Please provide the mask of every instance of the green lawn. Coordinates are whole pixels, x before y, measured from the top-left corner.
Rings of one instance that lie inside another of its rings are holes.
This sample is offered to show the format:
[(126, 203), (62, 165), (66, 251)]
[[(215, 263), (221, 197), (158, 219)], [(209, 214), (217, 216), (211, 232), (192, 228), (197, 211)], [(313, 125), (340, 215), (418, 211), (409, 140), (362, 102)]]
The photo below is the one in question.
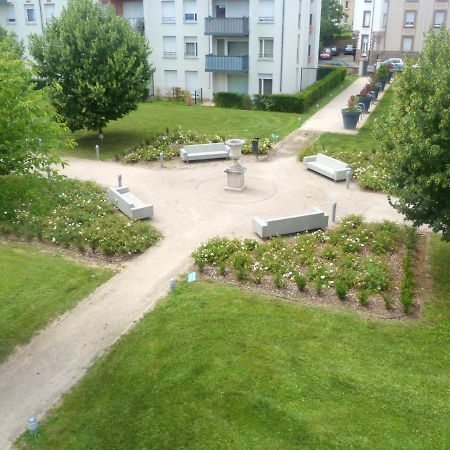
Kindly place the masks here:
[(79, 301), (84, 298), (98, 286), (107, 280), (113, 273), (109, 270), (87, 267), (72, 262), (56, 254), (44, 252), (25, 244), (12, 244), (0, 242), (0, 363), (13, 350), (16, 345), (25, 344), (37, 330), (41, 329), (55, 318), (74, 306)]
[[(231, 135), (248, 139), (256, 137), (270, 137), (273, 132), (283, 138), (299, 126), (299, 117), (304, 121), (317, 110), (317, 106), (311, 108), (305, 114), (300, 114), (231, 109), (201, 106), (187, 106), (181, 103), (166, 101), (155, 101), (140, 104), (137, 110), (123, 118), (109, 124), (104, 130), (104, 141), (101, 145), (101, 159), (108, 159), (150, 136), (163, 133), (168, 127), (170, 131), (179, 126), (187, 130), (214, 135), (219, 134)], [(99, 143), (97, 133), (84, 131), (74, 132), (73, 137), (78, 143), (78, 147), (65, 151), (64, 155), (95, 159), (95, 145)], [(338, 86), (326, 97), (318, 102), (320, 108), (353, 82), (357, 77), (347, 76), (342, 86)]]
[(37, 438), (25, 434), (20, 443), (31, 449), (239, 449), (441, 449), (448, 448), (450, 413), (448, 400), (450, 356), (448, 350), (450, 245), (433, 239), (431, 256), (435, 286), (434, 297), (428, 302), (424, 319), (399, 322), (364, 319), (351, 312), (334, 312), (267, 297), (229, 287), (205, 283), (179, 287), (177, 293), (165, 299), (88, 371), (87, 376), (65, 397), (61, 406), (53, 411)]

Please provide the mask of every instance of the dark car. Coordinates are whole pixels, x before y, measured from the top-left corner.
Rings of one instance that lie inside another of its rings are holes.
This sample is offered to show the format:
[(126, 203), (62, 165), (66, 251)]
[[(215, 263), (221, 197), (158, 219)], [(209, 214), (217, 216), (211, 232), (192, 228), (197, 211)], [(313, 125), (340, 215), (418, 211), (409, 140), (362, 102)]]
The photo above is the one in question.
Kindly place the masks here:
[(355, 48), (353, 44), (349, 44), (345, 46), (344, 53), (346, 55), (353, 55)]
[(339, 55), (339, 51), (337, 47), (333, 46), (335, 47), (331, 47), (332, 56), (337, 56)]
[(326, 60), (331, 60), (332, 58), (332, 53), (331, 48), (324, 48), (319, 54), (319, 59)]

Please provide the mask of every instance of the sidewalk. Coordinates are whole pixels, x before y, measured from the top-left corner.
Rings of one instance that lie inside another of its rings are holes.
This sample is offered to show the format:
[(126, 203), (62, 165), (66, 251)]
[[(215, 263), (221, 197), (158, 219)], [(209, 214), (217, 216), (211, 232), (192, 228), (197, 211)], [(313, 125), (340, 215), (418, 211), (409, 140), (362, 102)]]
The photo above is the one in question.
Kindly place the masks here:
[(253, 237), (250, 220), (254, 216), (283, 216), (298, 212), (306, 212), (317, 206), (329, 214), (333, 200), (337, 202), (338, 217), (350, 214), (362, 214), (370, 221), (385, 219), (402, 222), (402, 218), (389, 204), (385, 194), (361, 191), (353, 182), (348, 190), (344, 183), (336, 183), (309, 171), (296, 160), (295, 152), (300, 148), (302, 140), (306, 141), (315, 135), (298, 131), (281, 143), (276, 156), (266, 161), (257, 161), (251, 156), (243, 157), (243, 163), (247, 168), (246, 177), (247, 189), (241, 193), (225, 191), (225, 170), (230, 164), (229, 160), (204, 163), (176, 164), (170, 169), (143, 165), (130, 166), (112, 162), (101, 162), (68, 158), (70, 164), (62, 171), (69, 177), (95, 181), (104, 186), (115, 184), (118, 174), (122, 174), (124, 184), (142, 200), (156, 205), (153, 223), (165, 234), (163, 240), (130, 263), (126, 268), (99, 288), (88, 298), (33, 338), (29, 344), (16, 350), (0, 367), (0, 449), (7, 449), (24, 430), (28, 416), (36, 415), (40, 418), (60, 400), (62, 394), (78, 382), (95, 359), (104, 352), (167, 292), (169, 279), (187, 270), (191, 262), (190, 254), (201, 242), (214, 236)]
[[(344, 130), (341, 110), (346, 107), (347, 102), (351, 95), (357, 95), (369, 80), (367, 77), (360, 77), (350, 86), (342, 92), (306, 121), (300, 129), (304, 131), (327, 132), (349, 134), (357, 134), (358, 130), (363, 126), (370, 114), (363, 114), (361, 119), (358, 124), (357, 130)], [(373, 105), (371, 109), (373, 111)]]

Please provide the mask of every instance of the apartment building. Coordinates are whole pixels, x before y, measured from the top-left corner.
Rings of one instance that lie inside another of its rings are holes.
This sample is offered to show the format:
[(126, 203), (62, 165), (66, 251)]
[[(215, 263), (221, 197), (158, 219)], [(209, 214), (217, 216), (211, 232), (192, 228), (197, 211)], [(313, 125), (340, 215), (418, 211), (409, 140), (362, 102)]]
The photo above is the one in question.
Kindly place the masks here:
[(18, 39), (23, 42), (26, 54), (28, 54), (29, 35), (36, 33), (42, 34), (45, 24), (53, 18), (61, 13), (62, 8), (67, 5), (67, 0), (0, 0), (0, 25), (8, 31), (13, 32), (17, 35)]
[(416, 56), (423, 50), (425, 33), (430, 30), (438, 30), (443, 26), (450, 27), (449, 8), (449, 0), (355, 0), (354, 21), (353, 29), (358, 33), (358, 48), (357, 57), (367, 57), (372, 63), (376, 58), (385, 59), (392, 57), (401, 57), (405, 55)]
[[(164, 93), (175, 86), (191, 91), (201, 89), (204, 98), (211, 98), (214, 92), (224, 91), (253, 94), (264, 93), (293, 93), (315, 81), (318, 54), (321, 0), (144, 0), (144, 13), (147, 37), (153, 49), (151, 60), (156, 69), (154, 76), (154, 88)], [(129, 0), (115, 0), (125, 3)]]
[[(153, 87), (164, 95), (175, 86), (190, 91), (202, 91), (203, 98), (212, 98), (213, 92), (224, 91), (253, 94), (264, 93), (293, 93), (308, 86), (315, 81), (318, 62), (321, 0), (99, 0), (114, 5), (117, 14), (127, 18), (135, 28), (146, 36), (152, 49), (150, 59), (155, 68)], [(42, 33), (46, 23), (54, 16), (58, 16), (68, 0), (0, 0), (0, 25), (16, 34), (27, 47), (30, 33)]]
[(351, 31), (353, 28), (354, 12), (355, 4), (355, 0), (340, 0), (342, 6), (344, 11), (344, 16), (342, 20), (342, 24), (348, 25)]

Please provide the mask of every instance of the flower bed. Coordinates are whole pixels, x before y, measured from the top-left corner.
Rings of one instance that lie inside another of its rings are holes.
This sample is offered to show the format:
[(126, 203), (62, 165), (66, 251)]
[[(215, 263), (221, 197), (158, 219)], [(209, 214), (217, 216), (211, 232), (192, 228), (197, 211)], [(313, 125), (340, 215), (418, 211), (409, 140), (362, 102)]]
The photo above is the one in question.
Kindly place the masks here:
[(85, 252), (108, 255), (130, 255), (140, 253), (157, 241), (161, 236), (158, 230), (149, 224), (131, 220), (119, 213), (107, 199), (105, 192), (94, 183), (77, 181), (54, 175), (49, 181), (43, 177), (29, 176), (10, 176), (2, 178), (0, 194), (0, 234), (13, 235), (30, 240), (35, 239)]
[[(407, 305), (400, 299), (404, 277), (403, 272), (409, 270), (409, 279), (412, 273), (411, 269), (414, 258), (408, 256), (409, 266), (401, 263), (404, 255), (411, 255), (414, 239), (406, 237), (416, 234), (413, 229), (387, 221), (380, 223), (363, 223), (361, 216), (349, 216), (342, 220), (337, 228), (325, 232), (319, 231), (309, 234), (301, 234), (293, 238), (274, 238), (266, 242), (252, 239), (241, 240), (216, 237), (201, 245), (192, 255), (198, 269), (208, 277), (221, 277), (226, 281), (232, 282), (236, 280), (249, 286), (259, 286), (266, 292), (308, 297), (322, 303), (342, 303), (355, 308), (364, 308), (383, 316), (394, 317), (408, 313), (414, 309), (411, 302)], [(406, 252), (405, 241), (409, 242), (408, 252)]]
[[(134, 146), (125, 151), (123, 158), (127, 163), (135, 163), (139, 161), (157, 161), (160, 157), (160, 153), (163, 153), (165, 160), (170, 160), (179, 156), (179, 150), (185, 145), (224, 142), (232, 136), (214, 135), (212, 136), (178, 128), (172, 132), (167, 131), (160, 135), (153, 137), (147, 139), (139, 145)], [(273, 147), (273, 143), (267, 138), (259, 140), (259, 154), (267, 154)], [(251, 154), (251, 141), (247, 141), (242, 150), (243, 154)]]

